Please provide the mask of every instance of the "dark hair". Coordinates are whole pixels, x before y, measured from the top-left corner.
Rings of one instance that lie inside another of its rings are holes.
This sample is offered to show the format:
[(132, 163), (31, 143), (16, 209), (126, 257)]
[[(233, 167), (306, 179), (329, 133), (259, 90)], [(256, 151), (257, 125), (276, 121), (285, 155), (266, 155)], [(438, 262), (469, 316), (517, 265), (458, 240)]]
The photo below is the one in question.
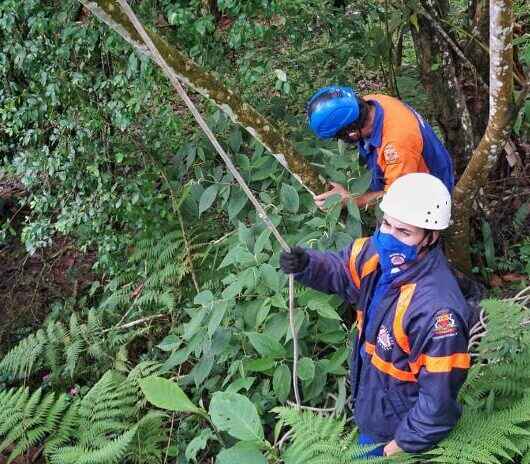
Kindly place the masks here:
[[(424, 247), (429, 251), (437, 247), (441, 240), (441, 236), (439, 236), (433, 243), (429, 243), (429, 244)], [(430, 242), (434, 235), (435, 230), (425, 229), (425, 233), (424, 240), (426, 236), (427, 238), (428, 236), (428, 241)]]
[(361, 128), (363, 127), (368, 117), (369, 109), (370, 104), (367, 102), (361, 97), (357, 96), (357, 100), (359, 107), (359, 117), (357, 123), (358, 127)]

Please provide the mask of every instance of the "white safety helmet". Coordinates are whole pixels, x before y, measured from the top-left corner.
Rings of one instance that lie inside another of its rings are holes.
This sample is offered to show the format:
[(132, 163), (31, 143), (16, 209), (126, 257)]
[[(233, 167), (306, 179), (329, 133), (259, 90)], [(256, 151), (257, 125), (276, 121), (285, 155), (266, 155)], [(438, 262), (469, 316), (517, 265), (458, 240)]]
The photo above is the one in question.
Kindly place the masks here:
[(380, 209), (386, 214), (406, 224), (429, 230), (444, 230), (450, 225), (451, 209), (451, 196), (448, 190), (441, 180), (432, 175), (424, 173), (412, 173), (400, 177), (392, 183), (380, 204)]

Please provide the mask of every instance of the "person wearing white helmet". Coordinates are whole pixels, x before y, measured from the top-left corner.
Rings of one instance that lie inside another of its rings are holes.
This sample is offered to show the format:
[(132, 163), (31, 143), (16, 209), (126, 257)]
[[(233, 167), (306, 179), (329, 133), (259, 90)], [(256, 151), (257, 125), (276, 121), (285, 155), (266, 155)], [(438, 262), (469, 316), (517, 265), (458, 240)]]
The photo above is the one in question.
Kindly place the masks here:
[(418, 452), (431, 448), (448, 434), (460, 417), (461, 409), (457, 401), (457, 394), (466, 377), (470, 362), (468, 343), (471, 312), (450, 269), (439, 243), (440, 232), (449, 226), (451, 214), (451, 197), (443, 182), (430, 174), (412, 173), (399, 178), (390, 187), (380, 205), (384, 215), (380, 226), (372, 236), (355, 240), (350, 246), (339, 252), (321, 252), (296, 246), (289, 253), (282, 252), (279, 265), (284, 272), (294, 274), (297, 281), (316, 290), (336, 294), (356, 307), (357, 338), (352, 352), (351, 383), (355, 420), (360, 432), (359, 443), (380, 445), (369, 455), (391, 455), (399, 451)]

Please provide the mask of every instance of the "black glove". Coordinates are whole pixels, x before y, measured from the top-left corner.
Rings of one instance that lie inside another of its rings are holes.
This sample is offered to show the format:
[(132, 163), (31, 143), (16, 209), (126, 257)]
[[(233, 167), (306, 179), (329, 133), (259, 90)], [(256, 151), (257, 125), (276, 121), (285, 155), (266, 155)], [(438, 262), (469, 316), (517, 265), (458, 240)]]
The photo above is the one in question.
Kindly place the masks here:
[(296, 246), (291, 249), (291, 252), (287, 252), (283, 251), (280, 256), (280, 268), (284, 273), (289, 274), (300, 272), (304, 270), (307, 265), (309, 260), (309, 256), (305, 249), (298, 246)]

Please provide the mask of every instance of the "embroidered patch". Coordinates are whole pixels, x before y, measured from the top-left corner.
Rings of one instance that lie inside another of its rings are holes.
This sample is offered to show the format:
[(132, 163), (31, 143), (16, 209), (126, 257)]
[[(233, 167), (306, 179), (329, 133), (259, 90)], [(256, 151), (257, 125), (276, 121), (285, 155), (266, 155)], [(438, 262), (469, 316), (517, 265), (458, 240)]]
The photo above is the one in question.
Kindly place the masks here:
[(400, 161), (398, 153), (396, 149), (393, 144), (389, 144), (385, 146), (383, 154), (384, 154), (385, 161), (387, 165), (400, 163)]
[(453, 314), (449, 310), (444, 310), (437, 313), (435, 317), (435, 324), (433, 334), (433, 338), (437, 339), (438, 338), (447, 337), (457, 335), (458, 331)]
[(385, 351), (387, 351), (391, 349), (393, 344), (393, 340), (387, 328), (384, 325), (380, 327), (377, 338), (377, 344), (381, 346)]
[(404, 264), (405, 262), (405, 255), (402, 253), (393, 253), (391, 254), (390, 255), (390, 260), (393, 266), (400, 266)]

